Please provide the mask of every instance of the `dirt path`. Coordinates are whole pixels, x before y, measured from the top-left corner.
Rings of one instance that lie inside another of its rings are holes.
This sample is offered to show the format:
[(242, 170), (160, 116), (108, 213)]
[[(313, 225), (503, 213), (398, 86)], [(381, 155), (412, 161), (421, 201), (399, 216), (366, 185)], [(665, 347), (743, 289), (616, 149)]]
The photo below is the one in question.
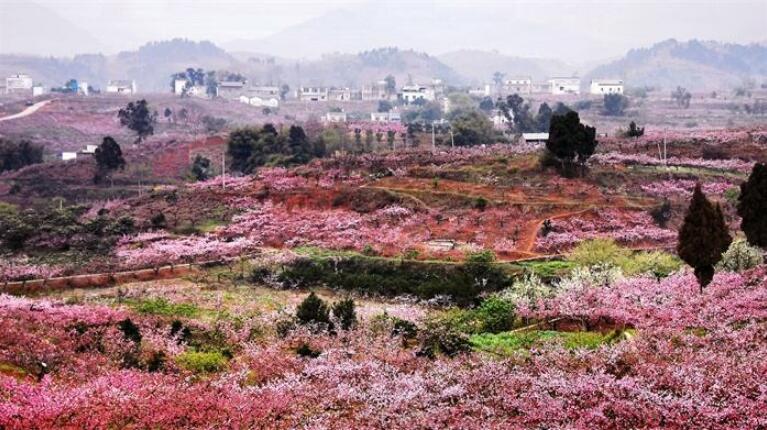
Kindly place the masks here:
[(38, 102), (18, 113), (10, 115), (4, 117), (0, 117), (0, 122), (5, 121), (22, 118), (33, 114), (45, 106), (53, 101), (53, 99), (49, 100), (45, 100)]
[(521, 237), (518, 243), (518, 251), (535, 256), (540, 256), (540, 254), (534, 252), (535, 243), (539, 232), (543, 224), (547, 220), (551, 220), (565, 218), (582, 214), (595, 209), (597, 207), (592, 206), (578, 211), (571, 211), (554, 214), (548, 217), (536, 220), (527, 224), (520, 234)]

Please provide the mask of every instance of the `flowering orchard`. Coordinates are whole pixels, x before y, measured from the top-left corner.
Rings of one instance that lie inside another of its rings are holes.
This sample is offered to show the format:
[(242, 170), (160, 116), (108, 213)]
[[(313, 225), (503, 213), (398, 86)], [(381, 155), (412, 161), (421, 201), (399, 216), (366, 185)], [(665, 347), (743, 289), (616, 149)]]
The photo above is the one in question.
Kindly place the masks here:
[(669, 247), (675, 243), (677, 236), (675, 231), (660, 228), (655, 225), (650, 215), (645, 212), (636, 212), (617, 211), (613, 209), (597, 210), (592, 214), (576, 216), (570, 218), (553, 220), (551, 224), (551, 231), (539, 237), (536, 243), (536, 248), (543, 252), (563, 252), (584, 240), (600, 238), (611, 238), (626, 246), (644, 246)]
[[(568, 350), (556, 344), (505, 358), (474, 352), (453, 357), (422, 358), (401, 339), (379, 331), (368, 321), (354, 331), (330, 336), (295, 329), (290, 335), (252, 339), (253, 328), (269, 323), (258, 317), (237, 323), (183, 320), (193, 334), (185, 335), (165, 319), (97, 305), (67, 305), (57, 302), (0, 296), (0, 362), (0, 425), (7, 429), (135, 427), (190, 428), (232, 427), (271, 428), (545, 428), (759, 428), (767, 419), (767, 386), (763, 376), (767, 371), (767, 332), (763, 322), (767, 316), (767, 283), (763, 267), (741, 275), (721, 273), (702, 296), (692, 274), (679, 274), (662, 281), (637, 277), (601, 287), (573, 286), (559, 296), (540, 300), (532, 309), (521, 304), (520, 313), (531, 319), (567, 318), (597, 327), (606, 321), (636, 329), (630, 337), (591, 349)], [(194, 377), (184, 360), (203, 333), (215, 333), (228, 344), (233, 356), (203, 376)], [(320, 352), (317, 358), (302, 357), (294, 351), (303, 343)], [(126, 317), (140, 330), (140, 338), (124, 334)], [(155, 365), (157, 356), (165, 357), (162, 366)]]

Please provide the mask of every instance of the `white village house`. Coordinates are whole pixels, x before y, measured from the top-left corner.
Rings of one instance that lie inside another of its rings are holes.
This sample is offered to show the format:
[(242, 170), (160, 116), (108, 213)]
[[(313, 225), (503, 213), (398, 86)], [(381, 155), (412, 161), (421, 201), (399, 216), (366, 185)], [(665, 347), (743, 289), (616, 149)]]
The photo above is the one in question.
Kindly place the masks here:
[(469, 95), (475, 96), (482, 97), (490, 96), (492, 92), (490, 84), (484, 84), (484, 85), (477, 87), (470, 88), (468, 91)]
[(551, 94), (555, 95), (580, 94), (580, 79), (576, 77), (554, 77), (549, 79), (549, 90)]
[(10, 76), (5, 79), (5, 90), (6, 94), (16, 93), (23, 92), (32, 92), (34, 84), (32, 79), (29, 75), (25, 74), (18, 73)]
[(401, 122), (401, 114), (397, 111), (391, 111), (387, 112), (370, 112), (370, 121), (380, 123), (394, 123)]
[(225, 81), (217, 83), (219, 84), (216, 87), (216, 95), (225, 99), (234, 100), (238, 100), (242, 95), (246, 94), (247, 90), (246, 85), (247, 83), (243, 81)]
[(185, 94), (185, 91), (189, 81), (186, 79), (175, 79), (173, 82), (173, 93), (177, 95), (181, 95)]
[(368, 85), (363, 85), (361, 92), (361, 99), (364, 101), (373, 101), (390, 100), (391, 96), (386, 89), (386, 81), (382, 80), (375, 83)]
[(526, 76), (520, 76), (507, 79), (504, 83), (504, 92), (508, 94), (532, 94), (532, 77)]
[(329, 89), (325, 87), (300, 87), (296, 94), (298, 99), (301, 101), (328, 101)]
[(133, 95), (137, 93), (136, 84), (134, 80), (110, 80), (106, 87), (105, 92), (110, 94)]
[(248, 89), (247, 94), (249, 96), (254, 97), (256, 96), (262, 98), (280, 98), (280, 87), (276, 86), (268, 85), (262, 85), (258, 86), (254, 86)]
[(595, 79), (591, 80), (590, 89), (590, 93), (595, 95), (614, 94), (623, 94), (624, 90), (624, 84), (623, 80), (617, 79)]
[(280, 103), (278, 97), (264, 97), (253, 95), (243, 95), (239, 97), (239, 102), (246, 104), (256, 107), (261, 107), (278, 108)]
[(434, 89), (421, 85), (407, 85), (402, 88), (401, 95), (402, 100), (409, 104), (419, 99), (427, 101), (434, 101), (436, 97)]

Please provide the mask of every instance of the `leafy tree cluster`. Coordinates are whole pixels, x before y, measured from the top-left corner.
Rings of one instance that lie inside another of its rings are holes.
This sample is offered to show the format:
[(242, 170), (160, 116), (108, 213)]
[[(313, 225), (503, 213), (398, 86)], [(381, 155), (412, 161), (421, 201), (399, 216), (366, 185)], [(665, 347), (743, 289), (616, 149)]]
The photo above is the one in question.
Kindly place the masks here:
[(296, 310), (296, 319), (299, 324), (306, 325), (311, 325), (319, 328), (333, 330), (334, 324), (331, 318), (331, 314), (339, 324), (341, 329), (345, 330), (349, 330), (355, 327), (357, 322), (356, 309), (354, 300), (350, 298), (341, 300), (329, 306), (312, 291), (299, 305)]
[(381, 100), (378, 102), (378, 106), (377, 111), (380, 112), (387, 112), (392, 111), (393, 107), (392, 103), (386, 100)]
[(608, 116), (623, 116), (625, 109), (629, 106), (629, 101), (627, 97), (621, 94), (605, 94), (603, 101), (604, 108), (603, 113)]
[(678, 86), (671, 94), (671, 98), (675, 101), (678, 106), (682, 108), (689, 108), (690, 104), (690, 101), (692, 97), (690, 92), (686, 89), (680, 86)]
[(576, 166), (580, 166), (582, 173), (586, 162), (593, 154), (597, 145), (595, 128), (582, 124), (577, 112), (571, 111), (563, 115), (554, 115), (551, 119), (549, 134), (549, 139), (546, 144), (547, 156), (553, 159), (561, 174), (568, 176), (573, 176)]
[(227, 123), (226, 119), (212, 116), (206, 115), (201, 118), (202, 123), (207, 133), (212, 134), (218, 133), (225, 128)]
[(197, 154), (194, 159), (190, 169), (190, 173), (193, 178), (197, 181), (203, 181), (209, 179), (212, 175), (211, 160), (201, 155)]
[(408, 124), (422, 122), (430, 123), (439, 120), (442, 116), (442, 110), (440, 104), (436, 102), (427, 102), (420, 104), (416, 104), (416, 108), (407, 110), (402, 116), (404, 122)]
[(5, 171), (16, 170), (29, 165), (42, 163), (43, 159), (43, 147), (25, 140), (17, 141), (7, 140), (0, 137), (0, 173)]
[(119, 110), (118, 115), (121, 125), (127, 127), (138, 135), (135, 143), (140, 143), (147, 137), (154, 134), (154, 128), (157, 118), (157, 113), (150, 110), (147, 100), (143, 99), (138, 101), (129, 103), (126, 107)]
[(109, 249), (120, 236), (134, 232), (135, 228), (133, 219), (128, 217), (113, 218), (107, 213), (101, 213), (93, 219), (81, 219), (87, 208), (80, 206), (65, 206), (53, 208), (35, 210), (31, 209), (20, 211), (13, 207), (0, 211), (0, 243), (2, 247), (11, 250), (19, 250), (28, 245), (38, 250), (44, 249), (65, 251), (70, 249), (95, 251)]
[(645, 128), (643, 127), (638, 127), (635, 121), (630, 121), (628, 129), (625, 133), (625, 137), (640, 137), (644, 135)]
[(467, 111), (455, 111), (451, 112), (450, 121), (453, 133), (454, 142), (456, 146), (473, 146), (486, 144), (487, 145), (494, 143), (496, 136), (492, 124), (486, 116), (480, 112), (475, 110)]
[(326, 153), (321, 141), (311, 142), (301, 126), (290, 126), (287, 134), (278, 132), (272, 124), (266, 124), (261, 129), (251, 128), (245, 128), (237, 130), (231, 133), (228, 143), (228, 155), (232, 158), (232, 169), (251, 174), (256, 168), (266, 165), (275, 166), (286, 166), (306, 163), (316, 157), (323, 157)]
[(97, 165), (97, 169), (94, 178), (94, 182), (98, 183), (107, 176), (111, 179), (111, 173), (116, 170), (123, 169), (126, 163), (122, 155), (121, 149), (118, 143), (110, 136), (104, 137), (101, 145), (97, 147), (94, 156)]
[(509, 124), (512, 130), (517, 133), (538, 132), (546, 132), (549, 130), (551, 119), (554, 115), (564, 115), (572, 110), (564, 104), (559, 101), (553, 109), (545, 102), (540, 105), (537, 114), (533, 115), (531, 105), (516, 93), (507, 97), (506, 100), (498, 100), (497, 107), (511, 120)]
[(677, 250), (678, 256), (693, 268), (701, 290), (710, 283), (713, 278), (716, 264), (721, 260), (723, 254), (728, 248), (732, 241), (720, 204), (713, 205), (702, 192), (700, 184), (698, 184), (695, 189), (679, 235)]
[(365, 294), (378, 294), (388, 296), (411, 294), (424, 299), (428, 299), (440, 296), (450, 296), (458, 305), (470, 305), (474, 303), (477, 296), (484, 292), (498, 291), (509, 286), (513, 280), (502, 268), (495, 264), (491, 253), (481, 253), (475, 256), (471, 256), (461, 265), (434, 265), (417, 261), (391, 261), (372, 259), (365, 257), (350, 257), (338, 260), (320, 259), (300, 259), (288, 266), (278, 274), (279, 281), (286, 286), (305, 288), (333, 285), (340, 289), (358, 291)]

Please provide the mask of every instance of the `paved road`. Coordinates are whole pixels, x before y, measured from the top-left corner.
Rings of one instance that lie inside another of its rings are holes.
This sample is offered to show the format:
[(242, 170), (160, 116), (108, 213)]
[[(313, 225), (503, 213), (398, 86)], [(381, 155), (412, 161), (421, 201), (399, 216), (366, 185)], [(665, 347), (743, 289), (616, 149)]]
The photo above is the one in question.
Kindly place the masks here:
[(45, 100), (36, 103), (28, 107), (22, 111), (18, 113), (3, 117), (0, 117), (0, 122), (10, 120), (21, 118), (28, 116), (34, 113), (49, 103), (54, 100)]

